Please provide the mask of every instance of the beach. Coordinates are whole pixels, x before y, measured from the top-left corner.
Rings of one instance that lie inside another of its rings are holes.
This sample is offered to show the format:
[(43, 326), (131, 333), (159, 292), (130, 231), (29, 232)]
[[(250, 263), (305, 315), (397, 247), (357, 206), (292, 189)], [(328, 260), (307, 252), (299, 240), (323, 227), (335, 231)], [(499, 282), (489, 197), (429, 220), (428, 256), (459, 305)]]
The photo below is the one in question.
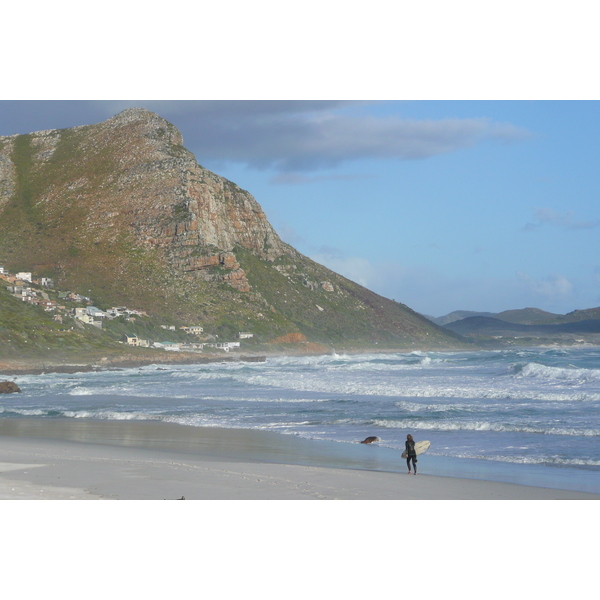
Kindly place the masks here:
[(111, 500), (303, 500), (541, 500), (600, 499), (600, 494), (491, 481), (428, 474), (426, 454), (418, 463), (423, 472), (416, 476), (407, 474), (400, 459), (397, 472), (366, 469), (357, 457), (377, 449), (355, 445), (356, 457), (346, 451), (338, 456), (335, 451), (340, 444), (330, 444), (267, 432), (218, 428), (187, 427), (165, 423), (137, 421), (111, 421), (13, 419), (0, 422), (0, 499)]

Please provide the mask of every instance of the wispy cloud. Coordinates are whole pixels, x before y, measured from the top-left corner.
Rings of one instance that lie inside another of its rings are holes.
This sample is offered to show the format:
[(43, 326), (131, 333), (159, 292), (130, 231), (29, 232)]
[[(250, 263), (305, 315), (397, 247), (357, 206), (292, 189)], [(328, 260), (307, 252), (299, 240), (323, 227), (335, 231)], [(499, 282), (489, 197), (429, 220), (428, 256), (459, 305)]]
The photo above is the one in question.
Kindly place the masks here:
[(518, 279), (534, 294), (548, 298), (562, 298), (570, 296), (573, 291), (573, 285), (569, 279), (562, 275), (553, 274), (543, 279), (535, 279), (522, 272), (517, 272)]
[(330, 108), (299, 113), (266, 113), (245, 112), (244, 106), (240, 105), (240, 112), (217, 115), (210, 119), (200, 119), (187, 125), (186, 131), (193, 131), (193, 139), (188, 141), (200, 161), (205, 160), (237, 161), (254, 168), (271, 168), (283, 173), (303, 172), (336, 167), (348, 161), (371, 158), (407, 160), (427, 158), (474, 146), (485, 140), (501, 141), (523, 139), (528, 133), (510, 124), (493, 123), (486, 119), (405, 120), (395, 117), (353, 116), (338, 113)]
[(571, 211), (561, 213), (549, 208), (534, 208), (534, 215), (535, 221), (526, 224), (523, 228), (524, 231), (533, 231), (545, 225), (553, 225), (568, 230), (572, 230), (591, 229), (600, 226), (600, 219), (589, 221), (577, 221)]
[(383, 158), (405, 160), (426, 158), (474, 146), (486, 140), (505, 141), (522, 140), (530, 135), (528, 131), (508, 123), (495, 122), (485, 118), (451, 118), (435, 120), (402, 119), (396, 116), (379, 117), (364, 114), (364, 110), (353, 114), (351, 108), (374, 103), (339, 101), (224, 101), (143, 103), (151, 110), (155, 110), (185, 130), (186, 145), (195, 152), (199, 161), (226, 161), (242, 163), (254, 168), (271, 168), (281, 173), (294, 174), (295, 178), (276, 179), (275, 183), (306, 183), (312, 180), (302, 178), (297, 174), (316, 170), (335, 167), (347, 161), (369, 158)]
[(485, 118), (449, 118), (434, 120), (403, 119), (397, 116), (377, 116), (366, 114), (373, 102), (319, 101), (58, 101), (1, 102), (1, 109), (7, 118), (0, 131), (1, 135), (99, 122), (131, 106), (142, 106), (159, 114), (173, 123), (183, 132), (186, 146), (195, 153), (200, 163), (232, 162), (259, 169), (272, 169), (282, 174), (294, 174), (295, 178), (275, 178), (274, 183), (307, 183), (316, 179), (302, 178), (299, 174), (336, 167), (345, 162), (362, 159), (391, 159), (404, 160), (423, 159), (475, 146), (487, 140), (499, 142), (522, 140), (530, 135), (528, 131), (509, 123), (498, 122)]

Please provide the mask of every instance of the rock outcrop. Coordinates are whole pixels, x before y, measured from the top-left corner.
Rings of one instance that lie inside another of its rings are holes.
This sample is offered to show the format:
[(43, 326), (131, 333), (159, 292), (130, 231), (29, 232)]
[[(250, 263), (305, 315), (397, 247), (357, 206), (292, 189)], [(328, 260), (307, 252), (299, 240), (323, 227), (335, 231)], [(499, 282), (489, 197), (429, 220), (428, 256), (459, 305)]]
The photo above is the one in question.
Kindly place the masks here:
[(0, 394), (13, 393), (17, 393), (22, 391), (17, 384), (11, 381), (0, 381)]

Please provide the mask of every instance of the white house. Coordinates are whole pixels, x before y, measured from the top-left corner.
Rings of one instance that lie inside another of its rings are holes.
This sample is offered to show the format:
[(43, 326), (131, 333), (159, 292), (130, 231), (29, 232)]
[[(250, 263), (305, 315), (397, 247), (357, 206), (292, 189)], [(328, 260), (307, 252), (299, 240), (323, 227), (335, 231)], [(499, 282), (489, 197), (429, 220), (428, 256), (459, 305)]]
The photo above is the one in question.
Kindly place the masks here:
[(106, 318), (110, 316), (108, 313), (101, 310), (96, 307), (92, 306), (88, 306), (85, 310), (86, 314), (87, 314), (97, 319), (101, 319)]
[(32, 281), (32, 273), (30, 272), (20, 272), (16, 274), (16, 278), (23, 281), (27, 281), (31, 283)]
[(225, 351), (228, 352), (234, 348), (239, 348), (240, 346), (240, 342), (222, 342), (216, 344), (216, 347)]
[(160, 346), (162, 346), (165, 350), (174, 351), (180, 351), (180, 345), (181, 344), (172, 342), (166, 341), (164, 342), (160, 342)]
[(239, 332), (238, 334), (238, 338), (241, 339), (245, 339), (252, 338), (254, 334), (249, 332)]
[(189, 326), (185, 328), (186, 333), (191, 334), (197, 335), (201, 334), (204, 331), (202, 326)]

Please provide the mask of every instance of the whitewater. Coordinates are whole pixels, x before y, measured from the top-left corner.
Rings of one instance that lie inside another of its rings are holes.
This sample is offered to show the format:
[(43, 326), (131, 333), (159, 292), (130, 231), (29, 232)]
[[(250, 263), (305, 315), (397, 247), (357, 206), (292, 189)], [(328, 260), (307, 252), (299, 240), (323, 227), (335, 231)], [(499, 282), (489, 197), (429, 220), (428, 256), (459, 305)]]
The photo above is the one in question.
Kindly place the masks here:
[(24, 375), (15, 378), (23, 393), (0, 397), (0, 418), (139, 420), (152, 420), (196, 427), (218, 427), (261, 430), (337, 443), (342, 450), (370, 435), (381, 438), (377, 448), (362, 447), (377, 459), (370, 468), (403, 471), (405, 466), (400, 456), (408, 432), (417, 440), (429, 439), (432, 448), (419, 460), (422, 472), (484, 478), (600, 492), (600, 348), (546, 348), (461, 352), (424, 352), (293, 357), (268, 357), (265, 362), (233, 362), (190, 365), (154, 365), (137, 368), (65, 374)]

